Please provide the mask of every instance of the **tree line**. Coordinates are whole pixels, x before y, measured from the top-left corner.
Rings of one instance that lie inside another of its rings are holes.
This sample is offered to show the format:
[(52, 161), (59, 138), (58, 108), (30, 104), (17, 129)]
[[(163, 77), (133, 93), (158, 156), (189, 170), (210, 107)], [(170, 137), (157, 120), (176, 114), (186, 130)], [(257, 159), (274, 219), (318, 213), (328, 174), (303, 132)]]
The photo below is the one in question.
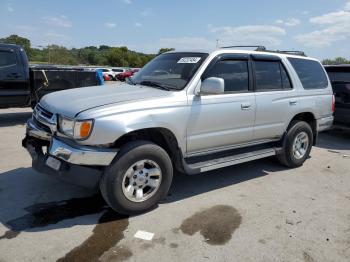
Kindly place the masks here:
[[(111, 47), (106, 45), (102, 45), (98, 47), (94, 46), (90, 46), (81, 48), (73, 48), (69, 49), (63, 46), (53, 44), (45, 47), (32, 47), (30, 39), (16, 35), (11, 35), (4, 38), (0, 38), (0, 43), (8, 43), (20, 45), (24, 48), (31, 63), (49, 63), (53, 64), (76, 65), (82, 64), (85, 65), (101, 65), (128, 67), (142, 67), (158, 54), (147, 54), (130, 50), (126, 47)], [(158, 53), (159, 54), (174, 49), (170, 48), (161, 48)]]
[[(31, 63), (50, 63), (55, 64), (76, 65), (80, 64), (87, 65), (103, 65), (129, 67), (142, 67), (157, 55), (157, 54), (146, 54), (130, 50), (126, 47), (112, 47), (105, 45), (100, 45), (99, 47), (91, 46), (80, 48), (75, 48), (69, 49), (65, 47), (57, 45), (51, 45), (39, 48), (32, 47), (29, 39), (16, 35), (11, 35), (5, 38), (0, 38), (0, 43), (9, 43), (21, 45), (25, 50)], [(334, 59), (325, 59), (321, 62), (325, 65), (350, 64), (350, 60), (342, 57), (338, 57)], [(167, 51), (174, 50), (173, 48), (161, 48), (158, 53), (159, 54)]]

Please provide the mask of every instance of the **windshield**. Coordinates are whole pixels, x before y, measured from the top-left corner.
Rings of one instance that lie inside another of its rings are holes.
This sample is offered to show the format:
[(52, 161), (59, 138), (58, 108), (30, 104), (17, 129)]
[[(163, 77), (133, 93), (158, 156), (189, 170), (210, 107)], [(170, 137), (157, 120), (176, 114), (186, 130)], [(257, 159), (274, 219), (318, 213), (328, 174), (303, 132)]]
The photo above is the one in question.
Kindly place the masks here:
[(140, 84), (149, 86), (158, 87), (164, 86), (168, 89), (180, 90), (184, 88), (193, 76), (208, 55), (207, 53), (200, 53), (179, 52), (175, 53), (166, 53), (158, 56), (151, 61), (135, 75), (132, 79), (132, 84)]

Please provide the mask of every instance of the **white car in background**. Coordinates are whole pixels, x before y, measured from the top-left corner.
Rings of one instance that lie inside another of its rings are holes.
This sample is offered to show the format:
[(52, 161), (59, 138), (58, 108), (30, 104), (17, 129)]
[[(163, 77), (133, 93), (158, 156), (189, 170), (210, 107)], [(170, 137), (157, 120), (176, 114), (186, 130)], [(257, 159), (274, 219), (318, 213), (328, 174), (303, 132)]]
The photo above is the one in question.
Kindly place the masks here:
[(108, 76), (110, 80), (114, 80), (116, 79), (116, 75), (120, 73), (115, 72), (110, 68), (99, 68), (96, 70), (101, 70), (103, 74), (103, 75), (107, 75)]

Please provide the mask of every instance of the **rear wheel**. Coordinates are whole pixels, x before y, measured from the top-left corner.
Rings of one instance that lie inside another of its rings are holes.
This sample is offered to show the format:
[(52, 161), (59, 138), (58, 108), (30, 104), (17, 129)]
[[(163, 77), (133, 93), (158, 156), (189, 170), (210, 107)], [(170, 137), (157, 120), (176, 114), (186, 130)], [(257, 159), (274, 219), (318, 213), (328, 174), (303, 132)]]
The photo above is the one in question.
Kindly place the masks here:
[(135, 214), (144, 212), (155, 206), (158, 202), (166, 196), (171, 184), (173, 175), (173, 169), (171, 161), (165, 150), (157, 145), (147, 141), (136, 141), (128, 144), (122, 147), (116, 158), (112, 163), (105, 171), (103, 177), (100, 182), (101, 193), (108, 204), (117, 212), (125, 214)]
[(287, 132), (284, 143), (282, 151), (277, 155), (278, 160), (284, 165), (288, 167), (298, 167), (302, 165), (308, 157), (310, 153), (313, 143), (313, 133), (311, 128), (309, 124), (303, 121), (293, 121), (290, 126)]

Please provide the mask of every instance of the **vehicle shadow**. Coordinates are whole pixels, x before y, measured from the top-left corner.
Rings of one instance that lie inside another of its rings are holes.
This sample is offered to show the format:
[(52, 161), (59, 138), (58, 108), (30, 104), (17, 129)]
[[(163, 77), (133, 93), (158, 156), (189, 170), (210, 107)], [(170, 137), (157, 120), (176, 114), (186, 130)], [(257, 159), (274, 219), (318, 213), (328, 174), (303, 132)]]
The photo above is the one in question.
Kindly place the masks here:
[(17, 125), (21, 125), (25, 124), (28, 119), (30, 118), (32, 113), (30, 112), (14, 112), (12, 113), (0, 113), (0, 127), (5, 127)]
[[(0, 204), (2, 212), (0, 212), (0, 223), (6, 226), (9, 230), (0, 236), (0, 240), (14, 238), (23, 231), (30, 232), (37, 232), (63, 228), (67, 228), (77, 225), (93, 225), (98, 224), (102, 213), (109, 210), (105, 202), (100, 195), (88, 190), (53, 179), (37, 173), (30, 168), (20, 168), (0, 174)], [(269, 173), (286, 169), (277, 163), (273, 158), (260, 160), (197, 175), (191, 176), (176, 173), (174, 176), (173, 184), (167, 197), (162, 203), (168, 203), (177, 201), (236, 184), (267, 175)], [(125, 216), (120, 216), (113, 219), (125, 219)]]
[(350, 150), (350, 131), (348, 130), (342, 129), (336, 128), (338, 129), (333, 129), (319, 134), (319, 138), (316, 147), (322, 148), (330, 150)]
[(188, 175), (177, 173), (175, 173), (172, 185), (168, 197), (161, 203), (168, 203), (178, 201), (195, 196), (212, 191), (248, 181), (254, 179), (265, 176), (271, 173), (286, 170), (287, 168), (279, 164), (274, 157), (264, 159), (245, 163), (208, 172), (195, 175)]
[(101, 196), (94, 191), (80, 187), (64, 183), (53, 178), (50, 178), (36, 172), (31, 168), (20, 168), (0, 174), (0, 205), (1, 209), (0, 216), (0, 223), (9, 228), (2, 236), (0, 233), (0, 241), (3, 239), (11, 239), (17, 237), (22, 231), (31, 232), (35, 232), (46, 231), (61, 228), (68, 228), (77, 224), (82, 225), (95, 225), (98, 221), (102, 213), (109, 209)]

